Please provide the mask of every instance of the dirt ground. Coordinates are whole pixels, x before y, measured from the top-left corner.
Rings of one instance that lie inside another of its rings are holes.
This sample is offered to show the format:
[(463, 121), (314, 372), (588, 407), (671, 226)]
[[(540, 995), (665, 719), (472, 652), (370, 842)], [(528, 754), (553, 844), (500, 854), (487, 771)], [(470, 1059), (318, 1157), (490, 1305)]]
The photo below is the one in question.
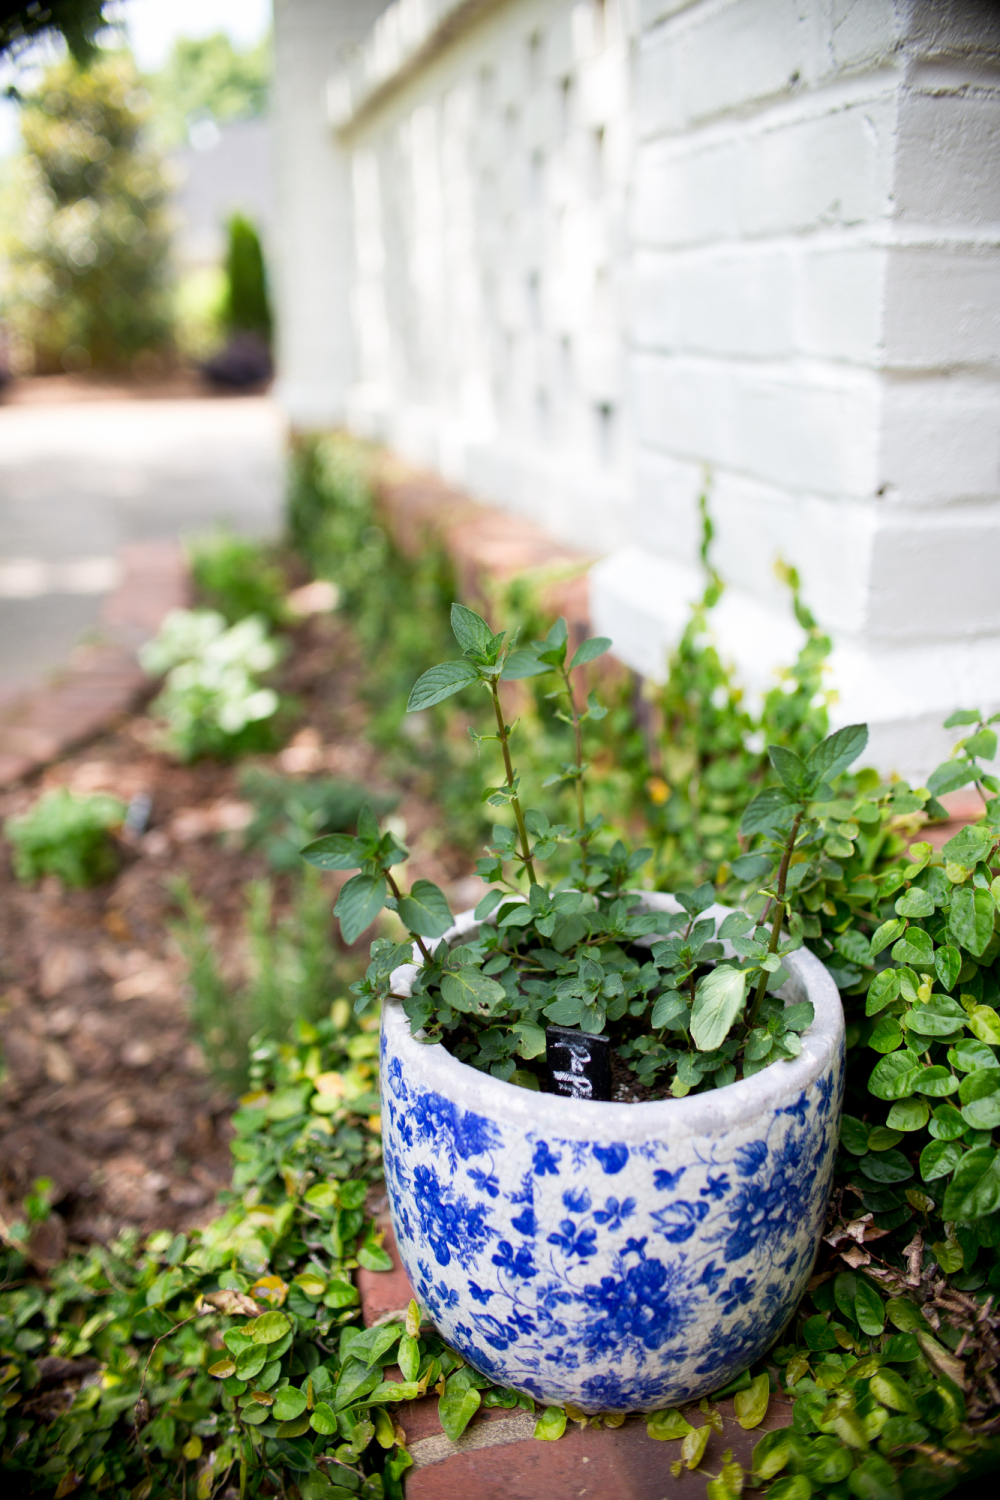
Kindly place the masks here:
[[(36, 1177), (52, 1178), (58, 1207), (37, 1250), (41, 1261), (58, 1259), (67, 1237), (74, 1242), (106, 1241), (124, 1226), (183, 1228), (203, 1223), (213, 1215), (215, 1195), (229, 1180), (228, 1117), (233, 1101), (216, 1085), (189, 1025), (184, 965), (170, 931), (179, 914), (167, 881), (183, 874), (208, 911), (224, 972), (239, 977), (245, 882), (268, 872), (261, 853), (245, 848), (242, 834), (251, 810), (238, 794), (238, 767), (208, 761), (180, 767), (157, 748), (155, 724), (139, 711), (100, 739), (48, 768), (37, 781), (0, 797), (0, 818), (23, 812), (48, 786), (65, 785), (76, 791), (109, 791), (126, 801), (145, 792), (153, 803), (146, 831), (124, 850), (118, 878), (95, 890), (67, 891), (51, 876), (33, 888), (20, 885), (12, 874), (9, 845), (0, 843), (0, 1047), (5, 1070), (0, 1085), (0, 1212), (8, 1220)], [(335, 617), (316, 618), (296, 631), (279, 686), (302, 702), (305, 715), (282, 752), (253, 762), (290, 775), (333, 774), (400, 797), (397, 811), (413, 854), (408, 873), (438, 880), (462, 906), (481, 891), (467, 854), (435, 845), (435, 815), (417, 766), (407, 785), (392, 784), (364, 734), (365, 710), (358, 693), (361, 663), (348, 627)], [(329, 876), (332, 905), (340, 876)]]

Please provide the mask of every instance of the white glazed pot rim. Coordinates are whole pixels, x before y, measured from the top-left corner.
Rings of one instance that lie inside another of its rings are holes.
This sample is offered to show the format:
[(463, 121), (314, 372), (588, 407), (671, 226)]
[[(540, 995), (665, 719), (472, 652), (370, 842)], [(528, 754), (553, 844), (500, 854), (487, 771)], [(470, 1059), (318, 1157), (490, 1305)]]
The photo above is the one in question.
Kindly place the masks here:
[[(797, 1058), (775, 1062), (748, 1079), (684, 1098), (634, 1103), (587, 1101), (525, 1089), (481, 1072), (456, 1059), (443, 1045), (420, 1042), (411, 1035), (409, 1022), (398, 1000), (409, 995), (417, 965), (404, 965), (392, 975), (392, 998), (383, 1007), (382, 1023), (388, 1050), (415, 1068), (423, 1083), (463, 1109), (490, 1114), (542, 1134), (589, 1140), (597, 1134), (636, 1146), (669, 1129), (671, 1137), (714, 1135), (795, 1104), (800, 1095), (828, 1071), (843, 1044), (844, 1018), (838, 989), (823, 964), (803, 948), (782, 959), (791, 976), (785, 998), (791, 1001), (809, 998), (815, 1009), (814, 1021), (802, 1035), (802, 1051)], [(658, 892), (638, 892), (649, 909), (673, 912), (681, 908), (672, 896)], [(472, 911), (465, 911), (440, 941), (449, 942), (479, 925)], [(717, 905), (704, 914), (722, 917), (728, 910)]]

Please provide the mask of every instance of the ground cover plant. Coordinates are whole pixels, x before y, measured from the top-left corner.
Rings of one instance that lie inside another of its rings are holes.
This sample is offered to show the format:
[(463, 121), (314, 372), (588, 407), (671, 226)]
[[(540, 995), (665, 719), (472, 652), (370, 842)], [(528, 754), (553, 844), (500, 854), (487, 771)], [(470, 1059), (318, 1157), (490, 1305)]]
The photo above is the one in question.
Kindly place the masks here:
[(111, 834), (124, 822), (127, 808), (119, 799), (106, 794), (75, 795), (65, 787), (45, 792), (25, 815), (6, 819), (3, 833), (13, 848), (14, 869), (19, 880), (28, 883), (53, 874), (66, 886), (79, 887), (100, 884), (117, 871), (121, 859)]

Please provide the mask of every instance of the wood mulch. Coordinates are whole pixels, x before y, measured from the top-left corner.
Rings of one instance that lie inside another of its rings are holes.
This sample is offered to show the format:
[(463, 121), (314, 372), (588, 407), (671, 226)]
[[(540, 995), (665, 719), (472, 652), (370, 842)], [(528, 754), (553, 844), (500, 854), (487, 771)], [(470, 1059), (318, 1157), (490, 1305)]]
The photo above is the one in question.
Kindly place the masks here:
[[(246, 882), (269, 873), (261, 852), (244, 847), (243, 831), (251, 810), (238, 791), (240, 767), (210, 761), (181, 767), (156, 747), (155, 725), (141, 711), (20, 787), (0, 794), (0, 819), (25, 811), (43, 789), (64, 784), (77, 791), (109, 791), (126, 800), (145, 792), (153, 803), (147, 830), (124, 850), (118, 878), (97, 890), (67, 891), (51, 876), (32, 888), (19, 885), (12, 873), (9, 845), (0, 842), (0, 1048), (5, 1071), (0, 1086), (0, 1213), (7, 1222), (19, 1216), (19, 1203), (37, 1177), (52, 1178), (57, 1209), (35, 1251), (40, 1265), (59, 1259), (67, 1237), (74, 1242), (107, 1241), (125, 1226), (180, 1229), (204, 1223), (215, 1213), (214, 1197), (229, 1179), (228, 1118), (233, 1101), (213, 1080), (189, 1023), (184, 966), (170, 928), (180, 917), (167, 882), (183, 875), (207, 910), (226, 977), (237, 981), (246, 966), (242, 940)], [(413, 854), (408, 873), (436, 880), (463, 906), (479, 896), (469, 854), (440, 844), (437, 820), (419, 765), (394, 784), (364, 736), (366, 711), (359, 692), (363, 662), (348, 625), (336, 617), (316, 617), (295, 631), (279, 685), (304, 707), (296, 733), (279, 754), (254, 758), (254, 764), (290, 775), (324, 774), (342, 777), (400, 798), (396, 811)], [(288, 907), (289, 880), (275, 880), (276, 910)], [(330, 875), (331, 907), (343, 876)]]

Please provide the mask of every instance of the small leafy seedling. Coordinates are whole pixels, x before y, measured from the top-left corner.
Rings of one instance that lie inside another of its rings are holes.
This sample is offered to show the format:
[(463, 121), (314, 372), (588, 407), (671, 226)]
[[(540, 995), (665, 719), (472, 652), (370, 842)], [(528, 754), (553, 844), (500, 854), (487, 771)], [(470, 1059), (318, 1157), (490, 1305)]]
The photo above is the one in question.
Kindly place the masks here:
[(48, 874), (57, 876), (65, 886), (84, 887), (99, 884), (112, 878), (118, 871), (120, 860), (112, 832), (121, 826), (126, 814), (125, 804), (111, 796), (100, 794), (77, 795), (62, 787), (44, 793), (26, 815), (7, 819), (4, 832), (13, 849), (13, 863), (16, 876), (23, 883), (31, 883)]

